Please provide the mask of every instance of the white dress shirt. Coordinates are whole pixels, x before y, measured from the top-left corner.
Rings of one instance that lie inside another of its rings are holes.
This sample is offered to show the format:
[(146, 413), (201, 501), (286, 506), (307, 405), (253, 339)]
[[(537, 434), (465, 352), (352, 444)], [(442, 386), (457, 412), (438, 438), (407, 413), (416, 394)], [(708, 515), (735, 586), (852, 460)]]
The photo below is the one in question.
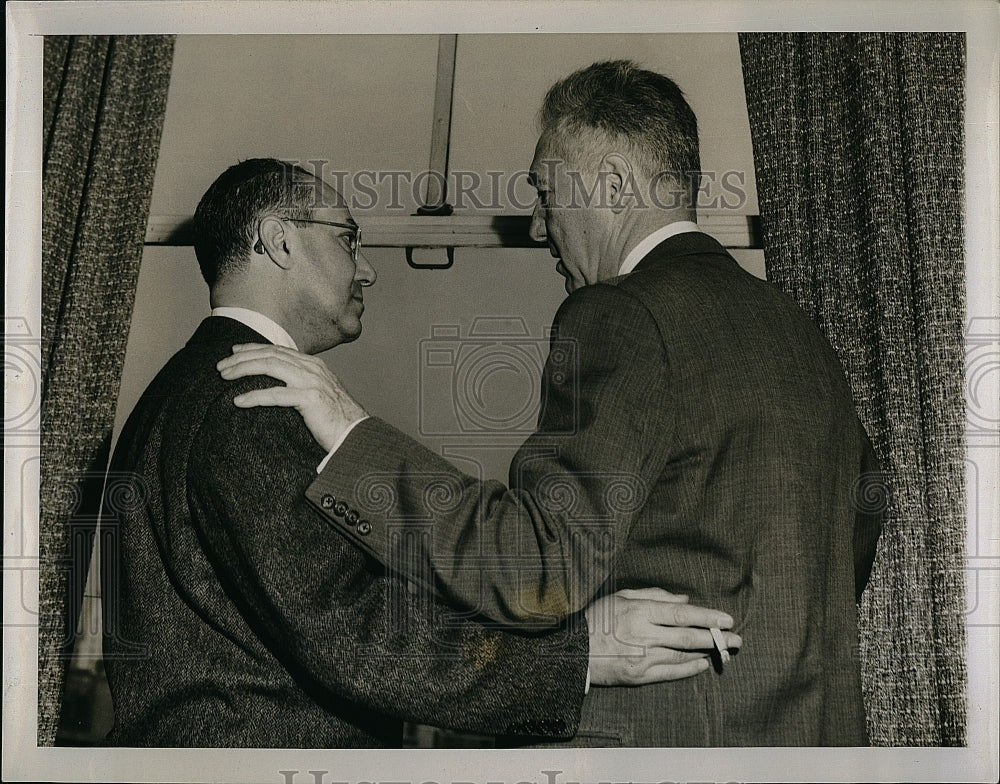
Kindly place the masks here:
[(701, 231), (700, 227), (694, 221), (677, 221), (664, 226), (650, 234), (631, 250), (619, 269), (618, 275), (630, 273), (647, 254), (666, 239), (677, 234), (695, 231)]
[(268, 317), (256, 311), (240, 307), (217, 307), (212, 309), (211, 316), (227, 317), (244, 324), (269, 340), (273, 344), (297, 350), (297, 346), (294, 341), (284, 328)]

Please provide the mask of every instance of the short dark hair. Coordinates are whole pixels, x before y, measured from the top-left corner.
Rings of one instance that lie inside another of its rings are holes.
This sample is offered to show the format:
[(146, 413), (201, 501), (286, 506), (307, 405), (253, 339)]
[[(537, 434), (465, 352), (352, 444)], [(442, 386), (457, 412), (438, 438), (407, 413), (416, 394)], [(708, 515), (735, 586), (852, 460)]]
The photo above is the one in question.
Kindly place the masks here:
[(198, 204), (194, 217), (194, 248), (203, 277), (210, 287), (224, 276), (241, 268), (249, 257), (260, 220), (268, 214), (278, 214), (291, 218), (308, 218), (316, 201), (318, 182), (314, 175), (296, 164), (272, 158), (257, 158), (242, 161), (230, 167), (212, 183)]
[(650, 178), (662, 172), (672, 172), (683, 178), (686, 172), (700, 172), (697, 120), (678, 85), (664, 75), (643, 69), (630, 60), (614, 60), (595, 63), (570, 75), (553, 85), (546, 94), (540, 114), (541, 131), (553, 138), (565, 154), (571, 152), (573, 143), (596, 131), (605, 136), (609, 142), (626, 147), (637, 157), (636, 162)]

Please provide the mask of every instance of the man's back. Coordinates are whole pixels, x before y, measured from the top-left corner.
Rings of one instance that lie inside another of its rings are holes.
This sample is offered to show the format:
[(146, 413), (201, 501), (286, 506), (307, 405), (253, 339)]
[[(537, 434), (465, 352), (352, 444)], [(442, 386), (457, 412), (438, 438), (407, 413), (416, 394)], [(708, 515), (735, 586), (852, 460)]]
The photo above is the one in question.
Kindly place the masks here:
[[(506, 624), (541, 624), (585, 606), (594, 595), (624, 588), (662, 587), (733, 615), (745, 646), (721, 672), (659, 686), (591, 689), (574, 743), (582, 745), (858, 745), (866, 742), (857, 654), (856, 596), (867, 580), (881, 523), (875, 516), (856, 516), (853, 503), (858, 476), (876, 467), (839, 363), (827, 342), (799, 308), (779, 291), (745, 273), (715, 240), (697, 231), (664, 240), (629, 276), (576, 289), (560, 307), (545, 372), (538, 429), (519, 450), (511, 465), (509, 489), (495, 482), (480, 482), (374, 417), (351, 430), (307, 494), (319, 509), (325, 496), (352, 498), (373, 522), (365, 537), (343, 530), (363, 550), (399, 568), (418, 563), (453, 600)], [(427, 536), (393, 538), (389, 532), (410, 520), (429, 529)], [(428, 501), (443, 476), (455, 487), (447, 506)], [(375, 505), (371, 483), (391, 485)]]
[[(338, 716), (335, 703), (326, 714), (316, 701), (326, 693), (321, 688), (308, 692), (260, 638), (220, 578), (189, 510), (189, 478), (197, 482), (209, 477), (191, 477), (191, 453), (206, 417), (234, 407), (219, 404), (232, 398), (232, 391), (215, 370), (215, 363), (230, 352), (234, 340), (262, 339), (248, 328), (227, 319), (213, 319), (205, 323), (189, 344), (164, 367), (147, 389), (122, 432), (112, 464), (112, 472), (131, 472), (146, 503), (119, 518), (120, 559), (107, 567), (117, 568), (118, 636), (106, 639), (106, 658), (117, 722), (107, 742), (113, 745), (259, 746), (396, 745), (401, 739), (401, 723), (388, 720), (358, 727), (359, 712)], [(318, 449), (303, 438), (300, 457), (282, 473), (293, 479)], [(246, 460), (248, 444), (228, 456), (233, 461)], [(136, 658), (118, 658), (129, 653), (133, 641), (143, 648)], [(257, 492), (246, 486), (247, 510)]]
[[(106, 593), (114, 619), (104, 652), (117, 721), (107, 741), (112, 745), (293, 747), (298, 748), (399, 746), (403, 720), (488, 734), (532, 725), (556, 737), (570, 734), (577, 720), (586, 655), (586, 632), (579, 629), (552, 636), (547, 642), (492, 632), (465, 620), (432, 616), (430, 608), (351, 547), (303, 497), (324, 454), (291, 409), (238, 409), (231, 401), (239, 393), (271, 384), (262, 377), (224, 382), (214, 367), (238, 343), (264, 341), (255, 331), (229, 318), (210, 317), (149, 386), (123, 430), (112, 462), (112, 472), (131, 474), (143, 502), (120, 507), (112, 523), (118, 530), (117, 558), (104, 561)], [(547, 647), (553, 656), (538, 667), (539, 652)]]
[[(642, 413), (644, 437), (659, 445), (651, 458), (662, 467), (624, 541), (619, 541), (613, 583), (616, 588), (661, 586), (732, 614), (745, 646), (722, 670), (689, 680), (630, 689), (594, 689), (585, 702), (578, 743), (592, 731), (607, 744), (643, 746), (860, 745), (867, 744), (858, 665), (853, 542), (855, 522), (854, 485), (871, 456), (841, 368), (829, 344), (799, 308), (775, 288), (746, 274), (715, 242), (700, 234), (683, 234), (660, 245), (629, 275), (589, 289), (588, 298), (609, 300), (607, 312), (621, 313), (631, 330), (645, 330), (634, 349), (649, 359), (649, 410)], [(641, 319), (628, 315), (632, 306), (647, 313)]]

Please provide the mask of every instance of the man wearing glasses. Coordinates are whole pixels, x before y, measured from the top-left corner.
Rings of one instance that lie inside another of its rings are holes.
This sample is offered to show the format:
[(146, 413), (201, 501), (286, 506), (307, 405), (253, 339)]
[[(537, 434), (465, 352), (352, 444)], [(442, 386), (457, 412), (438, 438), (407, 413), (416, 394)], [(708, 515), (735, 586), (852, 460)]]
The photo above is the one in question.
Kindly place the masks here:
[[(582, 618), (533, 637), (501, 631), (446, 612), (356, 550), (305, 497), (325, 456), (298, 414), (286, 408), (241, 408), (239, 396), (274, 385), (264, 375), (226, 382), (215, 367), (238, 344), (265, 343), (313, 354), (359, 337), (365, 289), (377, 276), (361, 252), (361, 233), (339, 193), (301, 169), (274, 159), (253, 159), (228, 168), (209, 188), (195, 212), (195, 250), (211, 295), (212, 314), (152, 381), (129, 418), (118, 441), (110, 470), (131, 473), (143, 502), (117, 513), (120, 559), (105, 561), (105, 587), (120, 597), (106, 630), (105, 659), (117, 719), (107, 743), (127, 746), (372, 747), (401, 745), (404, 720), (482, 734), (569, 737), (575, 732), (590, 671), (595, 684), (640, 683), (684, 677), (704, 670), (713, 640), (706, 627), (731, 627), (731, 617), (674, 601), (621, 597), (619, 606), (640, 610), (613, 630), (588, 629)], [(352, 509), (338, 507), (341, 517), (361, 532), (368, 523)], [(642, 660), (620, 655), (638, 642), (647, 647)], [(619, 653), (588, 669), (596, 652)], [(674, 629), (679, 620), (702, 629)]]

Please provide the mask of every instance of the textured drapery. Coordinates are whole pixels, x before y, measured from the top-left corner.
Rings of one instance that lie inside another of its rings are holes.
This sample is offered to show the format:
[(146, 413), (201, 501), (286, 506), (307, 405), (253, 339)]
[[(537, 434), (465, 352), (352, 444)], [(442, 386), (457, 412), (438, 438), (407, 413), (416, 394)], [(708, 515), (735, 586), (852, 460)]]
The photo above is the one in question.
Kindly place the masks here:
[(42, 219), (42, 411), (40, 512), (39, 639), (39, 746), (53, 745), (64, 690), (66, 656), (71, 650), (102, 477), (106, 465), (164, 115), (174, 39), (166, 36), (47, 36), (44, 43)]
[(966, 739), (965, 599), (964, 366), (963, 130), (965, 45), (964, 34), (912, 33), (791, 34), (740, 34), (740, 43), (755, 158), (768, 279), (797, 299), (831, 340), (847, 371), (861, 417), (880, 455), (889, 491), (887, 519), (873, 575), (861, 607), (861, 656), (870, 735), (874, 745), (965, 745)]

